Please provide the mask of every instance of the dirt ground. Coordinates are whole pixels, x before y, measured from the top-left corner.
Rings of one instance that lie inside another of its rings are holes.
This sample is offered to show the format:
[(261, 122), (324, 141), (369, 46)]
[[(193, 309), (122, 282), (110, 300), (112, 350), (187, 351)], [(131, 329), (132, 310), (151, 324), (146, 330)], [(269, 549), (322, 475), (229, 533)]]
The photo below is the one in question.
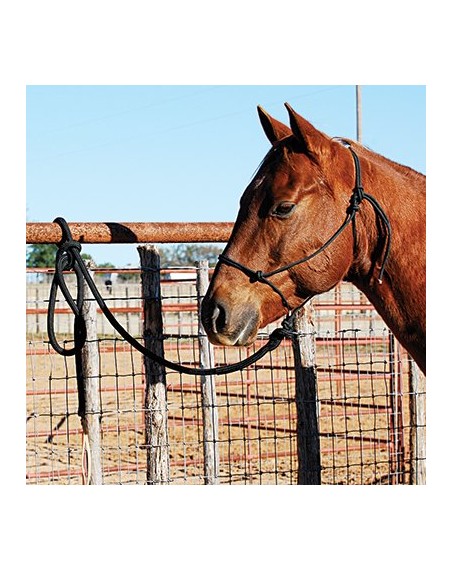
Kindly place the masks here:
[[(336, 361), (332, 360), (331, 348), (318, 352), (318, 401), (322, 473), (322, 484), (341, 484), (408, 483), (409, 463), (409, 407), (406, 374), (397, 394), (391, 396), (390, 377), (387, 366), (378, 362), (375, 345), (372, 349), (373, 365), (363, 364), (358, 372), (347, 364), (338, 374)], [(219, 459), (218, 482), (224, 484), (297, 484), (297, 419), (291, 349), (286, 343), (269, 359), (248, 371), (215, 378), (219, 425), (217, 441)], [(73, 358), (66, 359), (50, 351), (46, 341), (28, 341), (27, 408), (27, 482), (31, 484), (80, 484), (83, 461), (81, 423), (77, 414), (78, 400)], [(103, 484), (145, 484), (148, 463), (153, 455), (145, 441), (145, 383), (142, 356), (121, 341), (100, 341), (101, 446), (100, 450)], [(199, 377), (189, 377), (170, 372), (166, 377), (167, 387), (169, 484), (204, 484), (204, 467), (201, 391)], [(196, 353), (195, 340), (167, 340), (165, 352), (168, 358), (189, 362)], [(244, 355), (233, 349), (224, 356), (220, 350), (216, 359), (233, 361)], [(352, 342), (350, 352), (356, 352), (357, 346)], [(347, 361), (347, 356), (342, 352), (341, 359)]]

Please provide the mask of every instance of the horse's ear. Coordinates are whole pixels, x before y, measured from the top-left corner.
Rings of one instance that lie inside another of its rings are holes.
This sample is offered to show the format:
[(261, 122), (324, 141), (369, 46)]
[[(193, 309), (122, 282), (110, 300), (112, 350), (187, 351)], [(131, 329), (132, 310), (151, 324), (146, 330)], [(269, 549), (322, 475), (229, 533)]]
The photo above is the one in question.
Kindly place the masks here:
[(275, 119), (270, 116), (262, 107), (258, 106), (257, 109), (261, 124), (267, 137), (272, 144), (292, 134), (292, 133), (289, 127)]
[(320, 131), (318, 130), (305, 119), (294, 111), (292, 107), (287, 103), (284, 104), (287, 109), (289, 114), (291, 128), (294, 135), (308, 153), (314, 156), (318, 156), (325, 153), (328, 146), (329, 139)]

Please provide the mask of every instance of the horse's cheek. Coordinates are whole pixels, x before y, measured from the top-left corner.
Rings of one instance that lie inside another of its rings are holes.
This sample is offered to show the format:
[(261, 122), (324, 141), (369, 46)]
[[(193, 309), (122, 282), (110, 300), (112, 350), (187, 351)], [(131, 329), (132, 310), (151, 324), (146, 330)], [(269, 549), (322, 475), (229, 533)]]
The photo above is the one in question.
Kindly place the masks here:
[(298, 286), (301, 286), (303, 290), (308, 290), (314, 294), (318, 294), (327, 291), (333, 287), (344, 277), (349, 265), (349, 260), (344, 260), (344, 264), (334, 256), (334, 254), (328, 251), (324, 251), (311, 260), (309, 260), (300, 267), (296, 273), (296, 281)]

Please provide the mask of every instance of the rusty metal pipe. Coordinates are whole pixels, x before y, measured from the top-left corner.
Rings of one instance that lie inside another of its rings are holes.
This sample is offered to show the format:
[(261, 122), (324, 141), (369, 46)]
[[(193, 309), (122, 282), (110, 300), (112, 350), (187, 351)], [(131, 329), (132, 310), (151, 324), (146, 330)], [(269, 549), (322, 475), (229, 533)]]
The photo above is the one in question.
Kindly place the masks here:
[[(192, 222), (188, 223), (168, 222), (164, 223), (104, 222), (94, 222), (92, 223), (68, 223), (73, 239), (81, 243), (90, 244), (98, 244), (111, 243), (115, 244), (155, 243), (227, 242), (234, 224), (227, 222)], [(60, 226), (55, 223), (26, 223), (26, 244), (40, 244), (59, 243), (62, 238), (62, 232)]]

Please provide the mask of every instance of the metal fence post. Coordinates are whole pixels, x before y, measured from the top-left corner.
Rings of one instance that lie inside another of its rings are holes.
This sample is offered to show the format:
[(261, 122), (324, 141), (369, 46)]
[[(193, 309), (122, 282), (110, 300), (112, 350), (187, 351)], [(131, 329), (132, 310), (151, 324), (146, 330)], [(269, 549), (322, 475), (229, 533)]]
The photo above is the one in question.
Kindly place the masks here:
[[(203, 424), (204, 473), (205, 484), (218, 484), (219, 462), (218, 435), (218, 413), (216, 396), (215, 377), (210, 375), (208, 376), (200, 375)], [(201, 304), (208, 287), (209, 278), (208, 274), (209, 268), (208, 260), (203, 260), (197, 263), (197, 281), (196, 285), (197, 289), (198, 311), (198, 334), (200, 361), (200, 367), (214, 367), (214, 351), (212, 346), (208, 340), (203, 326), (201, 320)]]
[[(86, 282), (84, 280), (82, 313), (86, 328), (86, 342), (81, 352), (81, 359), (84, 388), (84, 408), (81, 419), (84, 438), (87, 438), (86, 449), (88, 465), (88, 473), (87, 484), (98, 485), (102, 483), (100, 414), (101, 416), (100, 401), (99, 368), (99, 351), (97, 333), (97, 305), (94, 300), (88, 299), (91, 294)], [(90, 273), (93, 278), (93, 271), (89, 268)]]
[[(169, 452), (167, 406), (166, 375), (165, 368), (148, 357), (144, 357), (146, 383), (145, 394), (145, 442), (147, 454), (147, 484), (169, 484)], [(137, 247), (140, 257), (143, 304), (143, 335), (145, 347), (164, 358), (163, 331), (163, 326), (160, 279), (160, 257), (157, 249), (153, 245), (145, 244)]]
[(313, 317), (314, 311), (312, 302), (308, 302), (296, 315), (295, 324), (295, 330), (298, 334), (293, 337), (292, 342), (295, 372), (295, 396), (297, 411), (297, 443), (298, 465), (298, 477), (297, 484), (302, 485), (321, 485), (321, 466), (320, 443), (319, 424), (318, 420), (319, 410), (317, 395), (315, 336)]

